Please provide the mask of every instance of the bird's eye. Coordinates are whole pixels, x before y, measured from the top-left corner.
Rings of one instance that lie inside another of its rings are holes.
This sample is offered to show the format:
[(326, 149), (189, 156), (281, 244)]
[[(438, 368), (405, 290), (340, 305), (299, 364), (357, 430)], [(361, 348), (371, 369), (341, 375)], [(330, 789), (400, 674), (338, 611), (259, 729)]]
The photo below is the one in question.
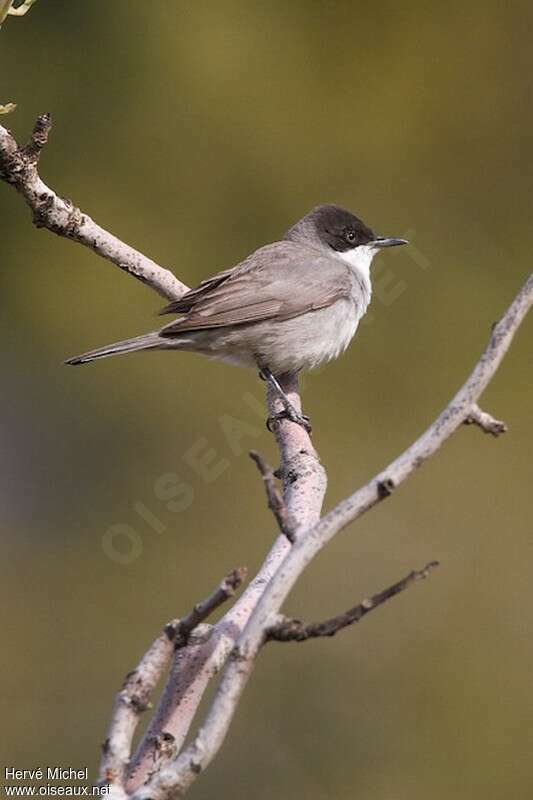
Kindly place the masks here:
[(349, 243), (354, 243), (356, 240), (356, 235), (354, 231), (353, 230), (349, 230), (346, 234), (346, 238)]

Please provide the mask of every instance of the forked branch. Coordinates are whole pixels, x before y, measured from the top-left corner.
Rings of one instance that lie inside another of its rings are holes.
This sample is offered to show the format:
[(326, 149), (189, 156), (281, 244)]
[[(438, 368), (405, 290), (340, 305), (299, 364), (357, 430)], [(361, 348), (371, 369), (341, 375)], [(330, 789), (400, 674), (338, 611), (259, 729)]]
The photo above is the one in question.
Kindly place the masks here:
[[(181, 619), (172, 620), (150, 647), (135, 669), (128, 673), (121, 690), (117, 695), (108, 735), (103, 745), (103, 754), (100, 771), (100, 784), (111, 784), (123, 789), (131, 754), (133, 737), (142, 713), (150, 707), (150, 698), (156, 686), (169, 664), (174, 651), (187, 646), (192, 635), (207, 618), (234, 594), (244, 581), (246, 574), (246, 568), (237, 568), (224, 578), (212, 594), (195, 606), (188, 615)], [(208, 631), (203, 631), (202, 635), (206, 635)]]
[(267, 586), (239, 639), (227, 664), (209, 711), (193, 742), (135, 793), (135, 800), (162, 800), (169, 797), (184, 795), (196, 778), (209, 764), (221, 747), (245, 686), (251, 674), (259, 650), (266, 640), (268, 631), (276, 622), (282, 604), (305, 568), (321, 549), (340, 531), (371, 508), (386, 498), (436, 451), (471, 414), (480, 396), (490, 381), (508, 349), (515, 334), (533, 302), (533, 275), (531, 275), (499, 322), (493, 329), (488, 345), (468, 379), (442, 413), (421, 437), (385, 469), (360, 489), (343, 501), (312, 527), (301, 533)]

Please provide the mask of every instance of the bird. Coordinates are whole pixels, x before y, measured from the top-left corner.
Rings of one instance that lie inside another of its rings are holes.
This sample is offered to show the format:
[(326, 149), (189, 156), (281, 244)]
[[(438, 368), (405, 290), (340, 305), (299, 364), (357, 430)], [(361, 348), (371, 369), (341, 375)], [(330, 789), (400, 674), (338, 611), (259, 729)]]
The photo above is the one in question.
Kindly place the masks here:
[[(192, 351), (234, 365), (255, 368), (282, 400), (283, 409), (274, 419), (288, 418), (310, 431), (309, 418), (297, 412), (284, 392), (279, 379), (283, 375), (310, 369), (338, 357), (348, 347), (370, 303), (372, 292), (370, 268), (375, 255), (382, 249), (408, 244), (405, 238), (379, 236), (353, 213), (335, 204), (322, 204), (313, 209), (291, 227), (281, 240), (260, 247), (238, 264), (215, 274), (164, 307), (159, 314), (173, 314), (178, 318), (157, 330), (96, 349), (68, 359), (65, 364), (79, 365), (116, 355), (141, 351), (162, 350)], [(271, 428), (274, 418), (269, 418), (267, 425)]]

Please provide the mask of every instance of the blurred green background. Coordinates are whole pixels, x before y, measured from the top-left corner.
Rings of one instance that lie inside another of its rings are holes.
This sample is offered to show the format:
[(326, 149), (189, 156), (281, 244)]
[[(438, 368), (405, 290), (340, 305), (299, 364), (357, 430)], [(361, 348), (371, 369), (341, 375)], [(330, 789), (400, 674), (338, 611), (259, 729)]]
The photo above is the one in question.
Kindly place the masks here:
[[(414, 246), (380, 256), (371, 315), (343, 360), (304, 378), (304, 401), (329, 478), (327, 508), (374, 474), (413, 440), (445, 405), (477, 359), (491, 328), (531, 270), (532, 12), (531, 3), (313, 2), (69, 2), (40, 0), (24, 19), (8, 19), (0, 33), (0, 102), (17, 101), (18, 111), (1, 120), (24, 140), (38, 112), (52, 111), (56, 123), (41, 165), (43, 177), (113, 232), (177, 273), (189, 285), (237, 262), (256, 246), (276, 239), (314, 204), (331, 201), (348, 206), (382, 234), (409, 236)], [(236, 564), (256, 569), (275, 532), (257, 475), (245, 451), (254, 446), (275, 460), (271, 438), (244, 397), (250, 392), (261, 402), (263, 388), (255, 375), (189, 356), (153, 352), (73, 370), (61, 367), (65, 356), (151, 329), (162, 300), (87, 250), (32, 227), (27, 209), (11, 189), (1, 184), (2, 380), (1, 411), (3, 655), (1, 659), (3, 763), (25, 769), (47, 764), (96, 768), (115, 690), (163, 623), (186, 610)], [(339, 611), (436, 557), (441, 570), (336, 639), (264, 650), (221, 755), (190, 793), (191, 798), (233, 797), (385, 800), (530, 798), (533, 779), (531, 755), (533, 656), (531, 466), (531, 318), (483, 399), (483, 406), (509, 423), (510, 433), (497, 442), (474, 428), (464, 429), (392, 498), (337, 538), (309, 569), (291, 596), (286, 610), (313, 620)], [(156, 483), (170, 472), (187, 484), (191, 502), (174, 513), (158, 497)], [(190, 467), (190, 450), (214, 449), (220, 475), (208, 484)], [(240, 453), (232, 452), (219, 421), (227, 413), (250, 425)], [(130, 538), (113, 534), (127, 524)]]

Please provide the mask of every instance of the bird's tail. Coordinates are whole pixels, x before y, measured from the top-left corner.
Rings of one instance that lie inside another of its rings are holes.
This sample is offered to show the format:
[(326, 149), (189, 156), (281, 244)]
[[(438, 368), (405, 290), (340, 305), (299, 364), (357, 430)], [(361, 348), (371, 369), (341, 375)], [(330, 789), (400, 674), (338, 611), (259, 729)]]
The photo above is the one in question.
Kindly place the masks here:
[(157, 348), (161, 346), (161, 338), (157, 332), (152, 332), (147, 334), (117, 342), (82, 354), (68, 359), (64, 364), (73, 365), (88, 363), (94, 360), (111, 356), (125, 353)]

